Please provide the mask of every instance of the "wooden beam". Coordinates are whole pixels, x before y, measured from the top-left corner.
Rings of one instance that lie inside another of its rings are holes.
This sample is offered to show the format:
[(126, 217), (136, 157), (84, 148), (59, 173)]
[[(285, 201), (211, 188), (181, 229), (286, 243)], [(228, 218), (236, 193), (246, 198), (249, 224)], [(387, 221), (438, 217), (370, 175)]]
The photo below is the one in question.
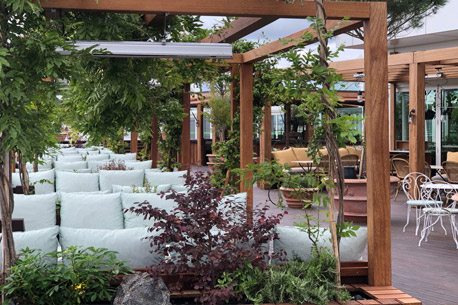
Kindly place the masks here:
[(370, 2), (370, 19), (364, 22), (365, 43), (364, 54), (366, 102), (366, 135), (365, 135), (367, 155), (367, 210), (369, 285), (378, 286), (391, 286), (391, 232), (389, 159), (389, 145), (388, 140), (389, 136), (388, 115), (388, 70), (387, 47), (387, 14), (385, 2)]
[[(236, 88), (238, 87), (239, 83), (239, 68), (237, 64), (232, 64), (231, 67), (231, 80), (230, 95), (231, 101), (230, 99), (231, 105), (231, 119), (233, 120), (236, 116), (236, 114), (239, 108), (239, 101), (236, 96), (237, 92)], [(233, 127), (231, 124), (231, 129), (233, 129)]]
[(147, 26), (151, 25), (153, 21), (158, 15), (154, 14), (145, 14), (143, 17), (144, 22), (145, 26)]
[(450, 60), (456, 60), (458, 56), (458, 47), (451, 47), (453, 48), (448, 48), (433, 50), (421, 51), (415, 52), (414, 62), (419, 63), (432, 63), (437, 62), (438, 65), (442, 62)]
[[(286, 51), (300, 44), (314, 44), (317, 40), (316, 32), (313, 28), (309, 27), (309, 28), (302, 30), (278, 40), (272, 42), (250, 51), (243, 53), (243, 59), (244, 63), (249, 63), (264, 59), (270, 55)], [(362, 21), (340, 21), (332, 20), (327, 22), (326, 27), (329, 30), (333, 29), (340, 24), (339, 28), (335, 32), (335, 36), (349, 31), (358, 28), (362, 26)], [(313, 34), (314, 38), (313, 40), (304, 40), (303, 35), (307, 32)]]
[[(260, 151), (259, 155), (258, 164), (263, 162), (270, 161), (272, 157), (271, 156), (271, 126), (271, 105), (269, 101), (263, 108), (264, 113), (263, 118), (261, 125), (260, 136)], [(265, 185), (263, 180), (258, 184), (261, 189), (267, 189), (271, 185)]]
[(390, 133), (389, 144), (390, 150), (394, 150), (396, 149), (395, 144), (395, 140), (396, 124), (395, 118), (396, 96), (396, 83), (390, 83), (389, 92), (389, 125)]
[[(242, 64), (240, 67), (240, 168), (242, 169), (247, 167), (247, 165), (253, 163), (253, 64)], [(251, 179), (251, 175), (247, 175), (240, 183), (240, 192), (247, 192), (247, 210), (248, 220), (252, 222), (253, 204), (253, 188), (245, 186), (245, 183)]]
[(409, 114), (413, 109), (415, 112), (412, 118), (412, 122), (409, 126), (409, 172), (418, 172), (425, 173), (425, 76), (425, 65), (422, 63), (414, 63), (410, 65), (409, 86)]
[(200, 42), (205, 43), (219, 43), (221, 42), (230, 43), (234, 42), (243, 37), (265, 26), (278, 19), (279, 18), (273, 17), (264, 17), (260, 18), (254, 17), (241, 17), (231, 22), (231, 27), (225, 29), (218, 35), (210, 35), (200, 41)]
[[(154, 14), (168, 13), (174, 15), (201, 15), (216, 16), (255, 17), (302, 18), (311, 16), (315, 16), (315, 3), (312, 1), (297, 1), (293, 4), (286, 4), (282, 1), (275, 1), (273, 0), (268, 2), (256, 0), (234, 0), (230, 1), (220, 0), (172, 0), (168, 1), (158, 0), (101, 0), (97, 1), (91, 0), (46, 0), (40, 2), (42, 7), (46, 9), (85, 10), (91, 11)], [(369, 16), (369, 3), (353, 2), (337, 2), (329, 1), (324, 3), (328, 19), (341, 19), (345, 17), (352, 19), (367, 19)]]
[(198, 103), (200, 104), (197, 104), (197, 120), (196, 124), (197, 152), (197, 163), (200, 167), (204, 165), (205, 157), (205, 151), (204, 142), (205, 144), (204, 135), (204, 125), (203, 118), (204, 120), (202, 103)]
[(158, 148), (159, 134), (158, 121), (158, 117), (154, 116), (152, 120), (152, 130), (151, 149), (151, 153), (150, 157), (152, 161), (152, 168), (157, 168), (158, 162)]
[(183, 111), (185, 115), (182, 122), (181, 149), (180, 160), (182, 170), (188, 170), (188, 176), (190, 172), (191, 156), (190, 129), (190, 84), (186, 83), (183, 87), (183, 95), (182, 99), (183, 107)]
[(131, 132), (130, 148), (130, 152), (133, 153), (138, 153), (138, 135), (137, 128), (134, 129), (136, 130)]

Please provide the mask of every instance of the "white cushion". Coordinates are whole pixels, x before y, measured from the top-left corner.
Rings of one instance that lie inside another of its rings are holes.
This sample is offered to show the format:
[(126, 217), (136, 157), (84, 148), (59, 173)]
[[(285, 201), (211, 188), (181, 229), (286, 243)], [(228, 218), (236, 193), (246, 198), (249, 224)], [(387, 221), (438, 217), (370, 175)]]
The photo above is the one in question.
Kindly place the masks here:
[[(54, 227), (37, 230), (28, 231), (24, 232), (13, 232), (13, 236), (15, 245), (16, 253), (19, 254), (21, 250), (27, 248), (41, 250), (43, 255), (44, 254), (57, 251), (58, 243), (57, 236), (59, 232), (59, 226), (52, 226)], [(52, 263), (57, 263), (57, 260), (49, 257), (47, 257), (46, 261)], [(3, 250), (3, 242), (1, 246), (2, 251), (0, 251), (0, 259), (1, 261)]]
[(123, 161), (132, 160), (136, 160), (136, 153), (128, 153), (126, 154), (110, 154), (110, 159), (119, 160), (125, 160)]
[(120, 194), (99, 194), (77, 193), (60, 193), (61, 205), (61, 226), (64, 227), (80, 228), (103, 229), (123, 229), (123, 217)]
[(35, 230), (52, 227), (56, 225), (56, 206), (58, 198), (58, 194), (54, 193), (53, 194), (33, 195), (26, 195), (14, 194), (14, 205), (13, 218), (24, 218), (25, 231)]
[[(281, 226), (277, 226), (276, 230), (279, 235), (279, 239), (274, 240), (274, 252), (277, 252), (281, 249), (285, 250), (288, 259), (292, 259), (297, 256), (305, 261), (309, 260), (312, 256), (311, 253), (312, 243), (308, 237), (308, 233), (301, 231), (298, 227)], [(361, 227), (356, 231), (357, 237), (350, 237), (342, 238), (340, 244), (340, 257), (342, 261), (352, 261), (361, 260), (365, 249), (367, 245), (367, 227)], [(321, 247), (325, 247), (332, 251), (332, 246), (330, 242), (330, 235), (329, 230), (326, 230), (323, 235), (319, 237), (318, 246)], [(321, 233), (324, 228), (320, 228)]]
[(90, 154), (86, 156), (86, 161), (99, 161), (108, 160), (109, 158), (109, 154)]
[(150, 241), (144, 238), (148, 236), (153, 236), (159, 234), (155, 232), (148, 233), (146, 228), (136, 228), (116, 230), (92, 229), (78, 229), (61, 227), (60, 232), (60, 242), (64, 251), (70, 246), (79, 246), (85, 248), (89, 247), (106, 248), (110, 250), (118, 252), (117, 257), (118, 260), (126, 261), (126, 265), (135, 268), (143, 268), (157, 264), (163, 259), (163, 256), (155, 253), (151, 253)]
[(90, 169), (76, 169), (72, 170), (68, 169), (59, 169), (61, 170), (56, 170), (59, 171), (65, 172), (80, 173), (92, 173), (92, 170)]
[(127, 168), (130, 168), (134, 170), (141, 170), (150, 169), (152, 165), (152, 160), (147, 160), (149, 161), (125, 161), (125, 164)]
[[(45, 194), (54, 193), (55, 191), (54, 189), (55, 173), (54, 169), (51, 170), (35, 172), (29, 172), (29, 184), (34, 185), (35, 189), (35, 194)], [(21, 185), (19, 172), (14, 172), (16, 173), (12, 173), (12, 186), (15, 187)]]
[(67, 155), (63, 155), (65, 156), (58, 155), (57, 159), (58, 161), (73, 162), (82, 161), (83, 159), (82, 155), (75, 153), (77, 154)]
[(186, 178), (184, 178), (184, 175), (186, 175), (188, 171), (184, 170), (186, 171), (168, 172), (167, 172), (145, 171), (145, 177), (149, 184), (152, 185), (170, 184), (183, 185), (186, 183)]
[[(162, 210), (169, 212), (177, 206), (174, 200), (170, 199), (161, 198), (161, 196), (157, 194), (151, 193), (121, 193), (122, 203), (123, 209), (129, 209), (132, 207), (139, 207), (135, 203), (141, 202), (148, 201), (150, 205), (154, 208), (158, 208)], [(124, 213), (124, 224), (125, 228), (140, 227), (152, 227), (155, 223), (154, 219), (144, 220), (144, 214), (137, 215), (129, 211)]]
[(54, 163), (56, 171), (57, 170), (69, 170), (86, 169), (87, 167), (87, 162), (83, 161), (70, 162), (64, 161), (55, 161)]
[(56, 191), (61, 192), (88, 192), (99, 191), (99, 174), (95, 173), (79, 173), (60, 171), (56, 171)]
[(149, 169), (145, 169), (145, 172), (149, 171), (150, 172), (164, 172), (159, 168), (147, 168)]
[(99, 170), (100, 180), (100, 190), (104, 191), (108, 190), (112, 190), (112, 186), (115, 185), (130, 186), (134, 185), (139, 187), (143, 187), (144, 177), (144, 170)]
[[(38, 163), (38, 171), (51, 170), (52, 168), (52, 162), (51, 160), (47, 160), (47, 161), (42, 160), (40, 161), (44, 163), (42, 164)], [(33, 163), (27, 162), (26, 164), (26, 168), (28, 172), (33, 172)]]

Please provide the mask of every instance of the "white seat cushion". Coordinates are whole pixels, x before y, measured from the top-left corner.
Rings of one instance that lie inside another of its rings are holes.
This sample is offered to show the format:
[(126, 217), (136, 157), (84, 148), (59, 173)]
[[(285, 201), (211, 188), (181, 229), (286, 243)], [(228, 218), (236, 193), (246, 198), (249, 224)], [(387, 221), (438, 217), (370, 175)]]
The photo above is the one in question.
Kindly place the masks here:
[(186, 178), (183, 176), (187, 174), (187, 171), (185, 170), (186, 171), (168, 172), (145, 171), (145, 177), (149, 184), (152, 185), (170, 184), (177, 185), (184, 185), (186, 182)]
[(32, 195), (26, 195), (14, 194), (14, 205), (13, 218), (24, 218), (24, 225), (26, 231), (42, 229), (52, 227), (56, 225), (56, 206), (58, 198), (57, 192), (52, 194)]
[(110, 154), (110, 159), (117, 160), (125, 160), (123, 161), (132, 160), (130, 161), (136, 160), (136, 153), (129, 153), (125, 154)]
[(60, 171), (56, 171), (56, 191), (61, 192), (92, 192), (100, 190), (99, 185), (99, 174), (95, 173), (79, 173)]
[(123, 217), (121, 201), (121, 197), (119, 193), (115, 194), (100, 194), (78, 193), (60, 193), (61, 205), (61, 226), (64, 227), (80, 228), (101, 229), (120, 229), (124, 228), (123, 221)]
[(125, 161), (125, 164), (127, 168), (131, 168), (134, 170), (141, 170), (150, 169), (152, 165), (152, 161), (150, 160), (146, 161)]
[(100, 180), (100, 190), (105, 191), (112, 191), (113, 185), (130, 186), (134, 185), (138, 187), (143, 187), (144, 177), (144, 170), (99, 170)]
[(79, 246), (85, 248), (90, 247), (105, 248), (117, 252), (117, 259), (123, 261), (132, 268), (145, 268), (157, 264), (163, 259), (163, 255), (150, 252), (155, 248), (151, 248), (149, 240), (144, 237), (159, 235), (155, 232), (149, 233), (146, 228), (136, 228), (115, 230), (95, 229), (78, 229), (61, 227), (60, 232), (60, 242), (64, 251), (70, 246)]
[(55, 161), (54, 163), (56, 171), (57, 170), (71, 170), (86, 169), (87, 167), (87, 162), (83, 161), (70, 162), (64, 161)]
[(76, 154), (68, 155), (63, 155), (65, 156), (59, 155), (57, 156), (57, 160), (59, 161), (72, 162), (83, 161), (83, 156), (77, 153)]
[[(35, 189), (35, 194), (47, 194), (55, 192), (54, 186), (55, 180), (55, 173), (54, 169), (51, 170), (35, 172), (29, 172), (29, 184), (34, 185)], [(13, 187), (21, 185), (19, 173), (17, 172), (12, 174), (12, 185)]]
[(91, 155), (87, 155), (86, 157), (86, 161), (99, 161), (108, 160), (109, 158), (109, 154), (95, 154)]

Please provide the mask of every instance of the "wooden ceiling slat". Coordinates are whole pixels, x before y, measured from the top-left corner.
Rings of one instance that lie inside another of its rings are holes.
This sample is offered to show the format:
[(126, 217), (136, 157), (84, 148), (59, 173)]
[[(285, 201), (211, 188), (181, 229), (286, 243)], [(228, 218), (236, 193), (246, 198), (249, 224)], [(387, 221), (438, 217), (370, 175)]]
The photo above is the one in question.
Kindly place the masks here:
[(264, 17), (260, 18), (254, 17), (241, 17), (231, 22), (231, 27), (223, 30), (220, 35), (212, 35), (208, 36), (199, 42), (206, 43), (217, 43), (221, 42), (230, 43), (234, 42), (243, 37), (269, 24), (278, 19), (279, 18), (273, 17)]
[[(162, 0), (101, 0), (97, 1), (91, 0), (41, 0), (41, 6), (46, 9), (51, 8), (57, 9), (98, 11), (149, 14), (155, 14), (168, 13), (174, 15), (199, 15), (222, 16), (249, 17), (261, 17), (265, 16), (281, 18), (302, 18), (310, 16), (315, 16), (315, 5), (314, 1), (297, 1), (293, 4), (286, 4), (282, 1), (271, 1), (269, 2), (257, 0), (234, 0), (230, 1), (224, 0), (170, 0), (166, 1)], [(328, 19), (341, 19), (345, 17), (358, 20), (368, 19), (370, 11), (370, 3), (352, 2), (340, 2), (326, 1), (325, 6)]]

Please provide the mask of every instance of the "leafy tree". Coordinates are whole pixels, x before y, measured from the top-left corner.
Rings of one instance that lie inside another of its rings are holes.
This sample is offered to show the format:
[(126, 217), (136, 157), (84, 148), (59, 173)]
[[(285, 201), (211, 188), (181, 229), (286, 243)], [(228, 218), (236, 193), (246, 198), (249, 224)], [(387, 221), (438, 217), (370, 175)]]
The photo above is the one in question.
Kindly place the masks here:
[(35, 2), (30, 1), (2, 0), (0, 4), (0, 72), (0, 114), (0, 201), (3, 239), (3, 275), (7, 275), (14, 262), (15, 256), (14, 242), (12, 235), (11, 217), (14, 205), (11, 184), (11, 151), (20, 151), (25, 161), (32, 161), (34, 154), (45, 151), (52, 142), (52, 128), (48, 124), (56, 119), (50, 110), (57, 101), (56, 96), (61, 87), (60, 78), (67, 77), (69, 69), (68, 60), (56, 52), (56, 46), (71, 52), (71, 48), (60, 35), (61, 25), (56, 21), (46, 19), (41, 9)]
[[(396, 35), (407, 30), (421, 27), (424, 23), (423, 19), (428, 16), (436, 14), (438, 10), (446, 4), (448, 0), (386, 0), (387, 4), (388, 23), (387, 25), (388, 29), (387, 34), (389, 39), (396, 37)], [(364, 34), (363, 29), (358, 29), (348, 34), (352, 36), (364, 40)], [(361, 2), (376, 2), (380, 0), (361, 0)], [(350, 0), (342, 0), (345, 1), (352, 1)]]

